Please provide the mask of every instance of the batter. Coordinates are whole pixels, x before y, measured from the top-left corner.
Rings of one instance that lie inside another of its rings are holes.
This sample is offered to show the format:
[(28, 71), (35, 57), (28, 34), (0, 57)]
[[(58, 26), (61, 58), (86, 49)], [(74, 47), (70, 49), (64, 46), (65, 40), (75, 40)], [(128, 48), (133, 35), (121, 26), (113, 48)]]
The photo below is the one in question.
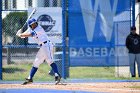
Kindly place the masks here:
[(32, 18), (34, 19), (29, 19), (27, 25), (28, 23), (28, 29), (23, 33), (22, 34), (22, 29), (19, 30), (16, 35), (19, 37), (23, 38), (28, 37), (33, 37), (33, 38), (40, 47), (40, 48), (33, 63), (33, 66), (32, 67), (29, 75), (27, 79), (26, 77), (26, 81), (22, 84), (24, 85), (28, 84), (33, 83), (33, 78), (38, 69), (39, 65), (43, 63), (45, 59), (47, 62), (52, 68), (55, 74), (55, 84), (57, 85), (60, 81), (61, 77), (58, 71), (57, 66), (53, 61), (53, 45), (51, 41), (49, 40), (47, 35), (43, 28), (40, 26), (36, 20), (37, 19)]

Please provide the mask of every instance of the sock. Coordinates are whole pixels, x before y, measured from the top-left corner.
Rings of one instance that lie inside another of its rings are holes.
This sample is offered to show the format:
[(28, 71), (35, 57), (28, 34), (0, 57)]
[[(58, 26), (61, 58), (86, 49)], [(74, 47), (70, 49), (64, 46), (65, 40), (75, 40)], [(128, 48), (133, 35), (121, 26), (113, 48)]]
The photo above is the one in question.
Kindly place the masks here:
[(56, 76), (60, 75), (59, 74), (57, 67), (58, 66), (54, 63), (53, 63), (49, 66), (51, 66), (53, 71), (54, 71), (55, 75)]
[(38, 69), (39, 68), (33, 67), (32, 68), (30, 72), (30, 75), (28, 79), (32, 79), (33, 78), (35, 74)]

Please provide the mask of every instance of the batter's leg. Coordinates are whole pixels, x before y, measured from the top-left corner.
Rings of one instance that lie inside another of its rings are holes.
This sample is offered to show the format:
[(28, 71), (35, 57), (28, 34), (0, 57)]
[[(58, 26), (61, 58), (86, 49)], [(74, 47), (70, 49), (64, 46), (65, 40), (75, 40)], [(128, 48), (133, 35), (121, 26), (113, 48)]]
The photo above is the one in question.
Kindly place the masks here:
[(61, 77), (58, 71), (58, 69), (56, 63), (53, 62), (53, 45), (51, 44), (48, 46), (44, 46), (44, 50), (47, 50), (43, 53), (47, 53), (44, 55), (46, 55), (46, 59), (48, 63), (51, 67), (54, 72), (55, 78), (55, 84), (58, 84), (60, 81)]
[(58, 71), (57, 65), (54, 63), (53, 63), (49, 66), (51, 66), (53, 71), (54, 71), (55, 79), (55, 83), (56, 85), (60, 82), (61, 78), (61, 77)]
[(41, 47), (37, 54), (34, 62), (33, 63), (33, 67), (32, 67), (29, 75), (27, 79), (26, 77), (26, 81), (22, 84), (25, 85), (33, 82), (33, 78), (38, 69), (39, 65), (44, 62), (45, 56), (43, 54), (43, 49)]

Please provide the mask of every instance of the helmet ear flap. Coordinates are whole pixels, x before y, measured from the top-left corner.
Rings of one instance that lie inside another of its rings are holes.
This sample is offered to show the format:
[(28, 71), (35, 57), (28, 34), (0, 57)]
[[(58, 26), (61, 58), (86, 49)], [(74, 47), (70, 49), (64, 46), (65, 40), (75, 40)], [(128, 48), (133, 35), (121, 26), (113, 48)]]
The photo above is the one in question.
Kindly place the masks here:
[(38, 26), (38, 22), (36, 22), (37, 27)]
[(30, 28), (33, 28), (31, 27), (33, 26), (29, 25)]
[[(36, 26), (38, 26), (38, 22), (35, 22)], [(33, 26), (29, 25), (30, 28), (33, 28), (31, 27)]]

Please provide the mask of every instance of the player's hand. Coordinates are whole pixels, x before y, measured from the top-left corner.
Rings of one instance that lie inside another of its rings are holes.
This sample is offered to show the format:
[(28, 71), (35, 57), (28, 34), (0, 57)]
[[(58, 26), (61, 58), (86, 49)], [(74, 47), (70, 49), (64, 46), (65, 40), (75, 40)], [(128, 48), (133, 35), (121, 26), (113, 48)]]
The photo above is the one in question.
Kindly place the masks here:
[(18, 37), (21, 37), (22, 31), (22, 29), (19, 29), (16, 34)]

